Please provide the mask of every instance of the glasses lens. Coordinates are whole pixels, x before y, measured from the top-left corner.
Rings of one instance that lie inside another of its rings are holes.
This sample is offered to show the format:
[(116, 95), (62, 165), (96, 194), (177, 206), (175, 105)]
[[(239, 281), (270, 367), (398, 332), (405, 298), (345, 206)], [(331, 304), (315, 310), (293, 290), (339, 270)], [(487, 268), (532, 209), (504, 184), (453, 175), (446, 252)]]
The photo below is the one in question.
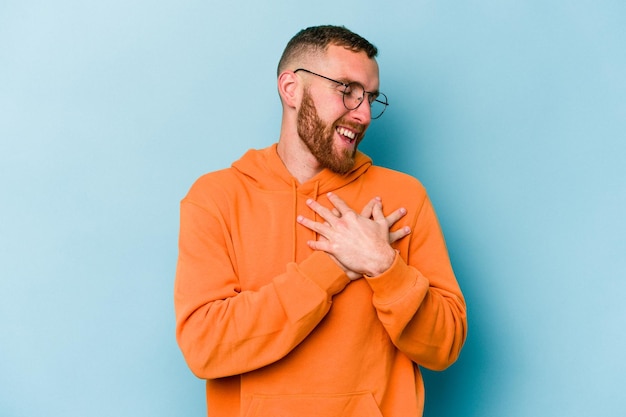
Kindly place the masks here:
[[(360, 83), (353, 82), (347, 85), (344, 91), (343, 99), (345, 107), (349, 110), (353, 110), (359, 107), (359, 106), (364, 99), (365, 93), (364, 87)], [(371, 119), (377, 119), (382, 115), (388, 105), (387, 98), (383, 93), (379, 93), (378, 97), (374, 98), (368, 94), (368, 100), (371, 100), (370, 106), (371, 110)]]
[(378, 97), (372, 101), (371, 106), (371, 119), (377, 119), (382, 115), (386, 108), (388, 104), (387, 98), (385, 94), (379, 93)]
[(357, 108), (363, 100), (364, 96), (364, 90), (363, 86), (355, 82), (353, 82), (348, 84), (345, 88), (343, 98), (344, 103), (345, 107), (349, 110), (353, 110)]

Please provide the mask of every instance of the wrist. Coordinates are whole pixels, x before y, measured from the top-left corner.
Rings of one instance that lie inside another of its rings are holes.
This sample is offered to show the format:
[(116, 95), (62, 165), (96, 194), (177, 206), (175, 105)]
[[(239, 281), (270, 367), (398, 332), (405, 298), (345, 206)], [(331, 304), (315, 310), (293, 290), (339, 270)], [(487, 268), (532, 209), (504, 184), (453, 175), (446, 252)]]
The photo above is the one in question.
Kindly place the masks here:
[(393, 264), (397, 253), (391, 246), (387, 246), (385, 250), (381, 251), (379, 257), (377, 257), (376, 262), (367, 270), (363, 272), (366, 277), (374, 277), (382, 274), (388, 270)]

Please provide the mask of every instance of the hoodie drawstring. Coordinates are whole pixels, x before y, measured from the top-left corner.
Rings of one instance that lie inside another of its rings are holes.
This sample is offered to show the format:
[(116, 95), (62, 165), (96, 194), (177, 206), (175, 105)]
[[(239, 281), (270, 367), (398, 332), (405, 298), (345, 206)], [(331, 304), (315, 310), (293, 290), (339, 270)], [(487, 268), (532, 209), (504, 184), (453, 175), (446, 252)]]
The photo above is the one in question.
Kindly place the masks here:
[[(297, 243), (298, 224), (296, 220), (298, 215), (298, 211), (297, 202), (298, 196), (297, 185), (296, 180), (292, 178), (291, 182), (293, 199), (292, 201), (293, 209), (293, 227), (292, 250), (292, 261), (296, 263), (297, 255)], [(319, 194), (320, 182), (316, 181), (314, 186), (312, 199), (317, 201)], [(314, 211), (313, 215), (313, 219), (318, 222), (318, 215)], [(314, 236), (312, 237), (316, 240), (318, 236), (316, 232), (313, 232)]]
[(297, 189), (296, 180), (292, 178), (291, 180), (293, 200), (293, 227), (292, 250), (292, 262), (296, 262), (297, 248), (297, 229), (298, 225), (296, 220), (298, 215), (297, 210)]

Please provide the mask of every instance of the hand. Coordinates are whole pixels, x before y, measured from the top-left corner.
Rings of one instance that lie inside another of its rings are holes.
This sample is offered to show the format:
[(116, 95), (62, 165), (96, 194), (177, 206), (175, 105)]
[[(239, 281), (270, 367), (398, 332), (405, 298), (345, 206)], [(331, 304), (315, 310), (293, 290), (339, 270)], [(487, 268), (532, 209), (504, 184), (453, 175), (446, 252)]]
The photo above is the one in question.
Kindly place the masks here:
[[(389, 244), (393, 243), (401, 239), (410, 234), (410, 227), (406, 226), (392, 232), (390, 228), (400, 219), (405, 216), (407, 212), (405, 208), (401, 208), (396, 210), (388, 216), (386, 218), (389, 230)], [(362, 209), (361, 216), (368, 218), (373, 218), (373, 211), (375, 206), (381, 206), (382, 202), (379, 197), (375, 197)], [(361, 278), (363, 274), (349, 270), (336, 259), (333, 255), (329, 254), (329, 255), (345, 272), (349, 278), (349, 279), (354, 280)], [(337, 217), (341, 217), (341, 214), (337, 208), (333, 207), (331, 210), (332, 214)], [(326, 240), (325, 236), (319, 235), (319, 240)], [(330, 224), (325, 221), (326, 226)]]
[[(406, 226), (394, 231), (390, 230), (393, 225), (407, 213), (405, 208), (399, 208), (389, 215), (386, 218), (389, 230), (389, 242), (390, 244), (395, 242), (410, 234), (410, 227)], [(361, 216), (373, 219), (373, 210), (376, 205), (382, 206), (382, 201), (380, 197), (375, 197), (362, 209)], [(341, 217), (341, 214), (337, 208), (333, 207), (331, 210), (332, 214), (337, 217)]]
[[(410, 233), (410, 226), (405, 226), (395, 231), (391, 231), (391, 227), (399, 220), (407, 214), (406, 208), (399, 208), (386, 217), (389, 231), (389, 242), (390, 244), (402, 239)], [(381, 211), (382, 209), (382, 201), (379, 197), (375, 197), (365, 206), (361, 212), (361, 216), (373, 219), (373, 210), (376, 205), (380, 206)], [(337, 209), (333, 208), (333, 214), (340, 216)]]
[(390, 227), (406, 214), (406, 210), (402, 208), (385, 217), (382, 211), (382, 201), (378, 198), (372, 199), (363, 209), (359, 215), (340, 198), (329, 192), (328, 197), (334, 207), (330, 210), (313, 200), (307, 200), (308, 206), (324, 219), (324, 223), (317, 222), (298, 215), (298, 222), (304, 226), (316, 232), (321, 237), (316, 241), (308, 241), (309, 246), (313, 249), (325, 251), (342, 267), (351, 280), (359, 278), (364, 274), (371, 276), (378, 275), (388, 269), (396, 256), (395, 250), (389, 245), (411, 233), (407, 226), (390, 233)]

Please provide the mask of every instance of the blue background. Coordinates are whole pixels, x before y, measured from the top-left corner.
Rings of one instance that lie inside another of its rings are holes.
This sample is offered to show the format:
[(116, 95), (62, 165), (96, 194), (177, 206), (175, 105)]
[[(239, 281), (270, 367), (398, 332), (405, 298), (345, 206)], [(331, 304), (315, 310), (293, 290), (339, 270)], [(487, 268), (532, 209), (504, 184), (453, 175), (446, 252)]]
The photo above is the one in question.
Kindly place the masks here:
[(427, 416), (622, 416), (626, 407), (625, 257), (626, 151), (626, 3), (621, 0), (332, 1), (294, 2), (167, 0), (148, 1), (4, 0), (0, 5), (0, 416), (204, 416), (203, 383), (190, 374), (175, 344), (172, 290), (177, 252), (178, 204), (193, 181), (203, 173), (227, 166), (249, 148), (266, 146), (277, 141), (281, 109), (275, 86), (275, 66), (285, 44), (298, 29), (315, 24), (344, 24), (379, 46), (382, 87), (392, 103), (384, 117), (374, 123), (362, 148), (378, 163), (420, 177), (435, 203), (469, 310), (470, 334), (460, 360), (443, 373), (427, 373)]

